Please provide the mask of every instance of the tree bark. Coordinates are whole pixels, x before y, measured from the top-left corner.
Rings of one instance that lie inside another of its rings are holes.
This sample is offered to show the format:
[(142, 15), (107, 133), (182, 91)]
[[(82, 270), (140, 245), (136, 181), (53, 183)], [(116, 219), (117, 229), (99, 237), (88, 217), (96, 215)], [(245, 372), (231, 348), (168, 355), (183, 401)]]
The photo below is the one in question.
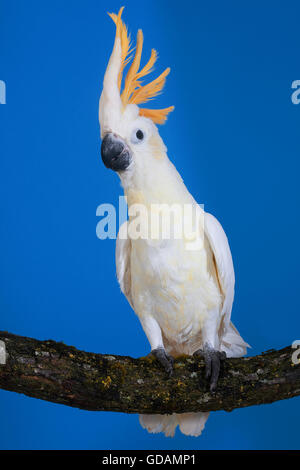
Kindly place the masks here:
[(292, 363), (292, 354), (296, 351), (290, 347), (276, 351), (272, 350), (254, 357), (226, 359), (223, 363), (216, 393), (209, 393), (209, 385), (204, 376), (204, 363), (202, 359), (185, 356), (181, 356), (175, 360), (173, 377), (168, 378), (156, 359), (149, 357), (136, 359), (125, 356), (94, 354), (78, 350), (74, 347), (49, 340), (41, 341), (0, 331), (0, 340), (6, 344), (6, 364), (0, 364), (0, 388), (24, 394), (31, 397), (91, 411), (114, 411), (130, 413), (156, 414), (225, 410), (230, 411), (236, 408), (268, 403), (294, 397), (300, 395), (300, 366)]

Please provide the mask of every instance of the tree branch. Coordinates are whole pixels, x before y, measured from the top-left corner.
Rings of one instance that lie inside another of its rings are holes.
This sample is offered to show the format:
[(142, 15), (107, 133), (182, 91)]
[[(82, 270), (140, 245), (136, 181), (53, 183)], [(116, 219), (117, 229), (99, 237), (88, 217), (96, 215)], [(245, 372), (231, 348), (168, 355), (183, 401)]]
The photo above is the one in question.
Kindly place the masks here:
[(292, 363), (293, 348), (287, 347), (278, 351), (273, 350), (254, 357), (228, 359), (224, 361), (216, 393), (210, 393), (207, 381), (204, 377), (204, 364), (202, 360), (187, 356), (178, 357), (175, 362), (174, 375), (169, 379), (157, 361), (151, 357), (135, 359), (126, 356), (106, 355), (85, 352), (64, 344), (49, 340), (41, 341), (0, 331), (0, 340), (6, 344), (6, 364), (0, 364), (0, 388), (24, 394), (31, 397), (92, 411), (114, 411), (130, 413), (163, 413), (225, 410), (230, 411), (236, 408), (268, 403), (300, 395), (300, 366)]

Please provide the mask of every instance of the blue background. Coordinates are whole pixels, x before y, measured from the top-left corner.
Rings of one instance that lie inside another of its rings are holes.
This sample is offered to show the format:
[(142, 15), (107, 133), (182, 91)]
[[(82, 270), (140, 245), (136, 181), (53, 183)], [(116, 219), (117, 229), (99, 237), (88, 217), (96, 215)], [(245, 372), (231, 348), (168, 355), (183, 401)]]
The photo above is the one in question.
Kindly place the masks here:
[[(51, 338), (89, 351), (140, 356), (149, 352), (148, 343), (137, 318), (120, 292), (115, 275), (114, 240), (99, 241), (96, 236), (96, 207), (104, 201), (116, 205), (122, 192), (117, 176), (105, 169), (100, 158), (100, 143), (97, 113), (103, 75), (112, 47), (115, 29), (106, 11), (119, 11), (120, 1), (0, 0), (0, 78), (7, 84), (7, 105), (0, 105), (0, 206), (1, 222), (0, 245), (0, 329), (41, 339)], [(229, 237), (235, 264), (237, 283), (233, 319), (244, 338), (253, 346), (251, 354), (288, 345), (299, 338), (299, 141), (300, 107), (291, 103), (291, 82), (300, 78), (299, 2), (265, 1), (142, 1), (126, 1), (124, 18), (134, 37), (139, 26), (145, 31), (144, 60), (149, 57), (151, 46), (159, 51), (158, 73), (170, 64), (172, 69), (164, 93), (155, 102), (156, 108), (175, 104), (176, 108), (161, 131), (169, 154), (195, 198), (220, 219)], [(202, 437), (196, 439), (177, 433), (173, 440), (162, 435), (150, 435), (139, 427), (137, 415), (87, 412), (41, 401), (0, 390), (0, 447), (4, 449), (264, 449), (287, 449), (299, 447), (300, 398), (235, 411), (212, 413)]]

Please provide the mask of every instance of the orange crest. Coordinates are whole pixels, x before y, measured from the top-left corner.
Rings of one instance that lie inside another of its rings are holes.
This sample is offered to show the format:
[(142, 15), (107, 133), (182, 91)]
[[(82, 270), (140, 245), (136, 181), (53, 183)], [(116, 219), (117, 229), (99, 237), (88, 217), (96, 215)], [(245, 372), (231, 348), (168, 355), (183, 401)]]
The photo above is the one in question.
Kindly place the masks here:
[[(131, 52), (132, 52), (130, 40), (126, 25), (122, 21), (121, 17), (124, 7), (119, 10), (118, 16), (114, 13), (108, 13), (116, 25), (116, 37), (119, 37), (121, 41), (122, 57), (122, 62), (118, 80), (118, 85), (121, 96), (122, 103), (125, 108), (129, 104), (139, 104), (144, 103), (152, 99), (160, 93), (164, 86), (166, 78), (170, 71), (169, 67), (155, 79), (143, 86), (141, 79), (153, 71), (153, 67), (157, 59), (157, 54), (156, 50), (152, 49), (150, 58), (146, 65), (139, 71), (143, 44), (143, 35), (142, 30), (138, 30), (135, 54), (124, 81), (124, 87), (121, 94), (121, 87), (123, 72), (125, 67), (132, 60)], [(154, 123), (163, 124), (166, 120), (168, 115), (175, 107), (171, 106), (163, 109), (155, 109), (139, 108), (139, 114), (151, 119)]]

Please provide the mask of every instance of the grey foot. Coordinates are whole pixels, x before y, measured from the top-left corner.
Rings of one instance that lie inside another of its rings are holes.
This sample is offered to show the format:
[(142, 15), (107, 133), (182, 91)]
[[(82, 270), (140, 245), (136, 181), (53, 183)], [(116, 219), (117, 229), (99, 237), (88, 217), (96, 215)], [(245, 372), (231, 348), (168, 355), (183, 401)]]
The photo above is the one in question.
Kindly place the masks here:
[(204, 358), (205, 362), (205, 374), (207, 379), (210, 378), (210, 391), (213, 392), (216, 390), (219, 376), (221, 361), (226, 359), (226, 353), (215, 350), (208, 346), (205, 346), (204, 349), (200, 349), (195, 352), (193, 356), (200, 356)]
[(163, 367), (169, 376), (172, 376), (173, 372), (173, 367), (174, 361), (173, 357), (167, 354), (164, 348), (158, 348), (151, 351), (151, 354), (154, 355)]

